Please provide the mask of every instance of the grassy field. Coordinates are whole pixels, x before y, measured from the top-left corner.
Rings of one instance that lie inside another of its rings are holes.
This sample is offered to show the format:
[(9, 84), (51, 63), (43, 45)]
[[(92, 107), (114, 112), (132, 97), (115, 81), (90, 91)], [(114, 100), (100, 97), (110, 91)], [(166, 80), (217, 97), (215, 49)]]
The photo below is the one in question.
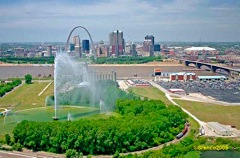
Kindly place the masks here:
[(86, 119), (92, 119), (90, 120), (95, 119), (93, 120), (98, 119), (106, 119), (110, 117), (121, 117), (121, 115), (119, 113), (115, 112), (107, 112), (107, 113), (92, 115), (87, 117)]
[(240, 106), (226, 106), (213, 104), (201, 102), (196, 102), (180, 100), (175, 99), (174, 101), (190, 112), (194, 115), (201, 120), (206, 122), (213, 121), (228, 125), (233, 125), (240, 129), (240, 116), (239, 114), (240, 110)]
[[(53, 121), (52, 117), (54, 116), (54, 108), (52, 107), (45, 107), (41, 108), (36, 108), (24, 110), (19, 111), (7, 116), (4, 123), (4, 117), (1, 117), (0, 120), (0, 134), (11, 133), (11, 132), (18, 122), (23, 121), (21, 120), (35, 121), (48, 122)], [(68, 113), (70, 114), (71, 118), (71, 120), (78, 120), (84, 117), (91, 115), (95, 115), (99, 113), (100, 112), (98, 108), (86, 107), (70, 107), (64, 106), (66, 107), (60, 107), (58, 111), (57, 110), (57, 115), (59, 119), (59, 121), (67, 121), (68, 119)]]
[(19, 110), (30, 108), (41, 107), (45, 106), (45, 100), (46, 96), (53, 95), (53, 87), (54, 87), (53, 83), (49, 86), (45, 92), (40, 96), (37, 95), (51, 82), (33, 82), (33, 84), (24, 84), (21, 86), (0, 99), (0, 108), (13, 108), (14, 111)]
[(195, 136), (199, 134), (199, 131), (200, 125), (191, 117), (189, 115), (187, 119), (190, 124), (191, 131), (190, 135), (193, 136)]
[[(0, 99), (0, 112), (4, 110), (3, 108), (12, 109), (13, 113), (6, 117), (5, 124), (4, 123), (4, 117), (0, 117), (0, 135), (7, 133), (11, 133), (11, 132), (18, 122), (23, 120), (36, 121), (53, 121), (52, 118), (54, 115), (54, 107), (45, 107), (45, 100), (46, 96), (53, 95), (54, 84), (53, 83), (39, 96), (38, 96), (42, 91), (50, 82), (37, 82), (37, 81), (32, 84), (24, 84)], [(69, 112), (71, 114), (72, 120), (77, 120), (82, 118), (91, 119), (104, 119), (108, 118), (112, 116), (115, 117), (119, 117), (119, 113), (112, 112), (104, 114), (99, 114), (99, 109), (91, 107), (77, 107), (79, 108), (72, 107), (68, 107), (60, 107), (58, 111), (57, 110), (57, 115), (61, 121), (66, 121)]]
[(136, 87), (132, 88), (129, 90), (136, 94), (140, 96), (146, 97), (150, 99), (159, 100), (163, 101), (165, 104), (166, 105), (172, 105), (172, 103), (168, 100), (163, 92), (158, 89), (154, 87)]

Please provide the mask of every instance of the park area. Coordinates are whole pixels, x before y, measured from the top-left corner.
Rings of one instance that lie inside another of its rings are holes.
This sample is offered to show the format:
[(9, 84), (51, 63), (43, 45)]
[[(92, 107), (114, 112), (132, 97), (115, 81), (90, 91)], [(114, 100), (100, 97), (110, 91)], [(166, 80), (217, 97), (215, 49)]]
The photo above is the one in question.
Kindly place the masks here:
[[(231, 105), (232, 106), (227, 106), (209, 103), (207, 102), (196, 102), (187, 100), (183, 100), (177, 99), (181, 97), (175, 97), (174, 95), (174, 101), (182, 107), (187, 110), (194, 115), (199, 119), (205, 122), (218, 122), (222, 124), (235, 126), (236, 128), (240, 129), (240, 121), (239, 123), (240, 117), (239, 113), (240, 109), (240, 104), (239, 106), (235, 106)], [(167, 105), (172, 105), (170, 101), (166, 98), (164, 93), (154, 87), (134, 87), (136, 88), (132, 88), (129, 90), (136, 94), (150, 99), (158, 99), (162, 101)]]
[[(7, 117), (5, 126), (3, 125), (4, 117), (0, 117), (0, 134), (8, 133), (12, 135), (12, 130), (15, 139), (15, 143), (18, 142), (26, 147), (35, 151), (42, 150), (57, 153), (64, 153), (70, 151), (78, 151), (85, 155), (92, 154), (117, 154), (114, 152), (127, 152), (146, 149), (155, 146), (168, 142), (174, 139), (176, 135), (181, 131), (186, 120), (187, 119), (191, 126), (191, 134), (182, 142), (193, 141), (189, 138), (197, 133), (199, 126), (196, 121), (182, 112), (179, 108), (175, 106), (166, 98), (164, 93), (154, 87), (134, 87), (127, 90), (138, 96), (145, 100), (133, 99), (121, 99), (116, 102), (116, 111), (109, 113), (99, 114), (99, 108), (80, 106), (61, 106), (58, 114), (60, 121), (53, 122), (52, 117), (54, 114), (54, 110), (53, 106), (46, 106), (45, 101), (47, 96), (53, 96), (53, 83), (46, 81), (44, 82), (35, 82), (32, 84), (23, 84), (0, 99), (0, 108), (4, 108), (11, 109), (13, 113)], [(181, 105), (195, 115), (201, 120), (206, 121), (207, 117), (203, 114), (208, 114), (210, 118), (221, 123), (221, 119), (233, 122), (231, 125), (235, 125), (238, 129), (239, 127), (236, 121), (240, 119), (236, 112), (240, 110), (239, 106), (225, 106), (194, 102), (175, 99), (174, 101)], [(163, 154), (161, 151), (167, 152), (170, 149), (179, 147), (182, 151), (182, 146), (186, 144), (180, 142), (176, 145), (151, 153), (155, 156)], [(194, 149), (189, 146), (184, 148), (183, 155)], [(61, 134), (69, 143), (62, 141)], [(62, 147), (56, 148), (54, 147), (60, 143)], [(91, 145), (94, 140), (96, 140), (95, 145)], [(49, 142), (47, 135), (52, 138)], [(67, 122), (69, 118), (74, 121)], [(195, 140), (195, 145), (200, 141)], [(82, 144), (86, 144), (86, 146), (79, 146)], [(71, 144), (77, 144), (72, 147)], [(81, 116), (76, 118), (73, 116)], [(166, 127), (166, 124), (171, 125)], [(201, 117), (198, 113), (201, 113)], [(171, 155), (174, 157), (177, 155)], [(150, 154), (150, 152), (145, 153)]]
[[(6, 116), (0, 117), (0, 134), (10, 133), (17, 124), (23, 120), (36, 121), (42, 121), (46, 122), (53, 121), (52, 117), (54, 116), (54, 106), (46, 106), (45, 103), (46, 97), (53, 95), (53, 88), (54, 86), (52, 81), (41, 81), (39, 82), (34, 82), (31, 84), (23, 84), (12, 91), (0, 99), (0, 112), (2, 112), (6, 109), (11, 110), (11, 113)], [(91, 115), (95, 115), (99, 114), (99, 108), (79, 106), (60, 106), (58, 112), (58, 116), (60, 121), (73, 120), (77, 120), (84, 117)], [(109, 116), (99, 115), (100, 118), (106, 118), (112, 115), (109, 114)]]
[(239, 123), (240, 117), (239, 113), (240, 109), (240, 106), (226, 106), (215, 104), (204, 102), (198, 102), (182, 100), (174, 99), (175, 102), (194, 115), (199, 119), (205, 122), (218, 122), (222, 124), (234, 126), (239, 129), (240, 129), (240, 121)]
[(138, 87), (130, 88), (129, 91), (134, 93), (134, 94), (144, 97), (155, 100), (160, 100), (166, 104), (164, 105), (172, 105), (172, 104), (167, 98), (164, 93), (156, 88), (151, 86), (152, 87)]

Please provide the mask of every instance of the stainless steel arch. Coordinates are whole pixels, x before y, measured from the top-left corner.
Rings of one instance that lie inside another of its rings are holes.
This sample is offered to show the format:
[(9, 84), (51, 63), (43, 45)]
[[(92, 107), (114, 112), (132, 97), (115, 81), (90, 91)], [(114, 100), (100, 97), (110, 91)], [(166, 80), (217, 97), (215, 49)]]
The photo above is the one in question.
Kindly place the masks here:
[(92, 37), (91, 36), (89, 32), (85, 27), (81, 26), (77, 26), (73, 28), (69, 35), (66, 43), (65, 50), (67, 51), (68, 46), (69, 48), (69, 41), (72, 34), (75, 29), (80, 28), (84, 29), (87, 33), (89, 36), (91, 42), (91, 46), (94, 56), (94, 60), (98, 59), (97, 58), (95, 50), (93, 43)]

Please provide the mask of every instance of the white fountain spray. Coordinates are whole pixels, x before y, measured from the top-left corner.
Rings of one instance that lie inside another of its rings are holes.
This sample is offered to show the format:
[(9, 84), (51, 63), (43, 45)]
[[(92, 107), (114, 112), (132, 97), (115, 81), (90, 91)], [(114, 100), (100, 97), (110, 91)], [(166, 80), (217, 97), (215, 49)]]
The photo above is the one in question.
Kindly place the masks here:
[(107, 112), (106, 106), (105, 105), (103, 101), (101, 99), (99, 104), (100, 106), (100, 113), (102, 114)]
[(72, 121), (72, 114), (71, 116), (70, 112), (68, 112), (68, 117), (67, 115), (68, 121)]
[(7, 124), (6, 123), (6, 120), (7, 114), (8, 116), (11, 112), (11, 110), (7, 110), (6, 108), (5, 113), (3, 125)]
[(56, 53), (54, 71), (54, 109), (55, 113), (53, 117), (54, 120), (58, 120), (58, 116), (57, 112), (60, 104), (60, 101), (59, 94), (62, 93), (70, 91), (75, 88), (86, 87), (86, 86), (90, 88), (94, 96), (94, 89), (95, 87), (92, 82), (90, 83), (88, 75), (87, 66), (76, 61), (71, 57), (67, 54), (67, 52), (69, 45), (69, 41), (72, 34), (75, 29), (80, 28), (84, 29), (88, 34), (91, 42), (91, 45), (94, 56), (95, 61), (96, 59), (96, 55), (95, 50), (91, 36), (87, 29), (81, 26), (76, 26), (70, 33), (68, 37), (65, 49), (66, 52), (60, 52)]

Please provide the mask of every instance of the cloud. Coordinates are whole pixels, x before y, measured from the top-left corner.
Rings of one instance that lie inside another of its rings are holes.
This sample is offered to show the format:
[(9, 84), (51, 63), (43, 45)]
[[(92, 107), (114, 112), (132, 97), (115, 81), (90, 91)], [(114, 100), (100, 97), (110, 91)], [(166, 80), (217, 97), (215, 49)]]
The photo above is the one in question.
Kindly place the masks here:
[(108, 33), (116, 29), (119, 29), (132, 35), (131, 38), (144, 36), (144, 34), (154, 32), (160, 35), (163, 33), (162, 30), (168, 31), (169, 36), (171, 36), (172, 32), (178, 32), (178, 30), (182, 30), (186, 32), (189, 30), (197, 30), (203, 28), (207, 30), (216, 26), (228, 28), (232, 28), (239, 25), (239, 9), (233, 4), (222, 4), (216, 0), (216, 2), (210, 4), (205, 1), (197, 0), (116, 0), (103, 0), (99, 1), (95, 0), (88, 1), (80, 0), (65, 0), (61, 1), (53, 0), (50, 1), (44, 0), (39, 1), (26, 0), (16, 3), (9, 4), (7, 5), (1, 4), (0, 7), (1, 14), (0, 15), (0, 28), (2, 31), (2, 35), (10, 31), (25, 30), (32, 30), (33, 33), (42, 30), (46, 30), (43, 32), (54, 32), (55, 30), (64, 31), (68, 30), (77, 25), (82, 25), (92, 30), (98, 37), (98, 39), (107, 39)]
[(229, 11), (233, 10), (233, 8), (227, 7), (211, 7), (208, 9), (212, 10), (221, 11)]
[[(61, 20), (65, 22), (88, 21), (92, 22), (94, 21), (100, 21), (103, 19), (109, 19), (109, 21), (117, 22), (119, 19), (128, 18), (132, 19), (139, 16), (139, 18), (143, 18), (152, 14), (152, 11), (156, 9), (156, 7), (147, 2), (134, 0), (123, 0), (121, 1), (116, 0), (112, 1), (105, 1), (104, 3), (84, 4), (79, 3), (73, 4), (68, 3), (64, 1), (64, 3), (60, 3), (56, 1), (52, 1), (48, 2), (47, 1), (33, 2), (29, 1), (29, 3), (24, 3), (7, 7), (1, 6), (0, 8), (1, 12), (0, 17), (1, 19), (5, 19), (5, 24), (1, 24), (2, 27), (29, 27), (36, 26), (36, 23), (44, 24), (42, 23), (47, 23), (49, 24), (45, 27), (49, 27), (54, 22)], [(138, 22), (138, 18), (136, 19)]]

